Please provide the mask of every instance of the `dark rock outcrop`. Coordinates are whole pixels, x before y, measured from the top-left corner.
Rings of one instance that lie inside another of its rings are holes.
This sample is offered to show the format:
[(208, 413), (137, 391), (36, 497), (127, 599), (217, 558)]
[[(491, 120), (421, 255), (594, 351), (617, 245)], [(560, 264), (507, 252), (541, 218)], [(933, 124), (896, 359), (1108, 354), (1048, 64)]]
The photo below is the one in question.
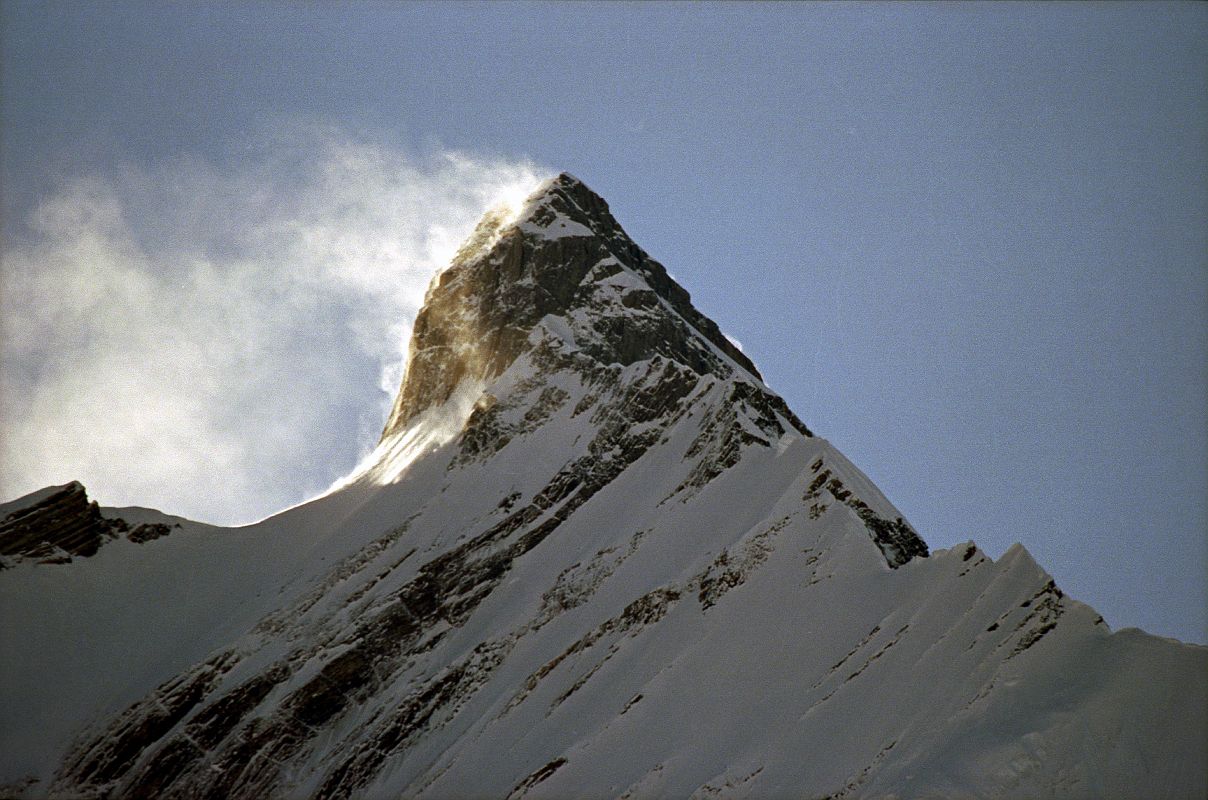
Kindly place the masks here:
[(95, 554), (103, 542), (112, 536), (109, 522), (101, 515), (98, 503), (89, 500), (84, 485), (72, 481), (25, 507), (10, 513), (0, 523), (0, 555), (46, 557), (60, 550), (72, 555), (87, 556)]
[(880, 516), (858, 497), (827, 469), (821, 458), (810, 466), (814, 475), (802, 499), (811, 504), (811, 516), (817, 519), (827, 508), (820, 500), (821, 489), (825, 488), (833, 498), (851, 508), (865, 524), (870, 537), (882, 552), (890, 568), (897, 568), (916, 557), (925, 557), (930, 553), (927, 544), (902, 517), (890, 519)]
[(23, 498), (7, 505), (19, 507), (0, 520), (0, 556), (35, 558), (44, 564), (69, 563), (73, 556), (93, 556), (103, 544), (121, 535), (133, 542), (142, 543), (165, 536), (181, 525), (156, 522), (133, 524), (121, 518), (103, 516), (97, 502), (89, 500), (85, 487), (78, 480), (65, 485), (46, 488), (27, 496), (29, 502), (23, 503)]

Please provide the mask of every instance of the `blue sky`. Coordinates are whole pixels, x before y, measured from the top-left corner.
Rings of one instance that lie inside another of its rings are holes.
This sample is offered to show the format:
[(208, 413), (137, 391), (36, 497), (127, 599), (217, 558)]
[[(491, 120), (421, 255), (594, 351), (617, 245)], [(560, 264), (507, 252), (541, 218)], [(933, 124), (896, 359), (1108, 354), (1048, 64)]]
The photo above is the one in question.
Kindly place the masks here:
[(0, 138), (4, 244), (4, 496), (79, 477), (107, 504), (141, 503), (208, 519), (245, 522), (315, 492), (349, 470), (379, 428), (417, 295), (443, 255), (495, 193), (552, 171), (570, 170), (605, 197), (628, 232), (688, 288), (698, 306), (736, 339), (800, 416), (862, 466), (935, 548), (973, 538), (994, 556), (1021, 540), (1068, 593), (1095, 606), (1112, 624), (1208, 642), (1208, 44), (1208, 9), (1198, 4), (330, 4), (278, 3), (102, 4), (5, 2), (0, 8)]

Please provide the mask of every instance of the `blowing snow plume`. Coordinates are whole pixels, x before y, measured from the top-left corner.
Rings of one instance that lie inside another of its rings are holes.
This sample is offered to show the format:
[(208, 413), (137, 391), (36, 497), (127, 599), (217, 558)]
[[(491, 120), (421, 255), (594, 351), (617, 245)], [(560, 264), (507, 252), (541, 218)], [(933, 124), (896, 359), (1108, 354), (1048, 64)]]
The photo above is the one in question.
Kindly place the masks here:
[(525, 195), (541, 178), (532, 163), (451, 153), (422, 158), (333, 129), (307, 128), (262, 144), (250, 167), (183, 161), (152, 170), (127, 169), (72, 178), (34, 208), (21, 235), (4, 246), (1, 398), (5, 417), (0, 483), (6, 497), (79, 478), (105, 504), (155, 505), (177, 513), (225, 523), (250, 521), (313, 494), (350, 469), (376, 441), (391, 395), (399, 385), (410, 327), (432, 275), (446, 264), (484, 209)]

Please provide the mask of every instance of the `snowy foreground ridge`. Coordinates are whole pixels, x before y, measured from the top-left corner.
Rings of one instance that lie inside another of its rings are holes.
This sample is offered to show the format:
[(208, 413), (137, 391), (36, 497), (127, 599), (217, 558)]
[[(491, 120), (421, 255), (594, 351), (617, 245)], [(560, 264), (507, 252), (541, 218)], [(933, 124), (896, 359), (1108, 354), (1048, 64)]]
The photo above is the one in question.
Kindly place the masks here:
[[(565, 173), (545, 184), (518, 210), (490, 212), (432, 287), (415, 326), (408, 371), (377, 450), (340, 489), (252, 526), (223, 530), (139, 509), (96, 509), (78, 484), (49, 489), (0, 508), (5, 524), (23, 543), (0, 573), (0, 796), (175, 798), (919, 798), (1203, 798), (1208, 796), (1208, 649), (1127, 630), (1112, 633), (1092, 609), (1067, 597), (1018, 544), (995, 563), (972, 543), (934, 553), (863, 474), (793, 413), (684, 291), (620, 229), (603, 200)], [(64, 519), (71, 519), (71, 539), (52, 539)]]

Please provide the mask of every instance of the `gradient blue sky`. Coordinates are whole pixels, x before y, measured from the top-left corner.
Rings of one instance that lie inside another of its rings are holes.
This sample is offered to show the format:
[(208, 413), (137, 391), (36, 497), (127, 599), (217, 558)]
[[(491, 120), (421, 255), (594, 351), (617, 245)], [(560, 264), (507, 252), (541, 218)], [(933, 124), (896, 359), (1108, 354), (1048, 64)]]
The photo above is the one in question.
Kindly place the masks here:
[[(208, 329), (201, 314), (169, 326), (193, 356), (216, 364), (297, 365), (309, 378), (284, 371), (232, 403), (222, 374), (182, 420), (208, 415), (232, 463), (252, 464), (229, 490), (242, 505), (207, 518), (248, 520), (347, 473), (382, 417), (378, 354), (340, 355), (353, 339), (321, 338), (314, 315), (351, 328), (366, 285), (323, 312), (303, 289), (278, 297), (257, 215), (338, 183), (344, 194), (308, 214), (373, 202), (374, 173), (388, 174), (404, 217), (413, 176), (432, 180), (467, 208), (467, 172), (452, 189), (441, 158), (456, 151), (492, 176), (568, 169), (604, 196), (627, 231), (690, 290), (697, 305), (739, 341), (791, 407), (867, 472), (936, 549), (972, 538), (994, 556), (1021, 540), (1069, 594), (1096, 607), (1111, 625), (1208, 642), (1208, 6), (1200, 4), (879, 4), (719, 5), (364, 3), (4, 3), (0, 8), (0, 119), (7, 303), (59, 320), (38, 337), (62, 353), (99, 340), (138, 392), (109, 391), (79, 412), (106, 440), (61, 442), (51, 468), (6, 473), (5, 499), (33, 483), (73, 479), (138, 495), (142, 473), (155, 470), (161, 481), (143, 497), (100, 497), (200, 515), (224, 504), (221, 477), (199, 489), (172, 465), (198, 460), (187, 448), (157, 461), (74, 467), (70, 457), (137, 439), (106, 408), (181, 404), (146, 387), (188, 382), (189, 370), (147, 379), (136, 326), (172, 304), (182, 284), (174, 265), (201, 252), (239, 278), (226, 289), (262, 304)], [(123, 285), (122, 329), (67, 335), (99, 323), (95, 296), (63, 313), (50, 289), (36, 296), (13, 276), (52, 256), (78, 279), (92, 258), (112, 281), (139, 265), (138, 291)], [(52, 362), (9, 344), (4, 362), (9, 429), (66, 413), (33, 407), (86, 357)], [(330, 408), (327, 418), (257, 428), (246, 436), (236, 418), (272, 417), (285, 404)], [(356, 181), (345, 180), (350, 158), (308, 151), (334, 138), (362, 147)], [(286, 305), (299, 313), (254, 338), (249, 320)], [(256, 453), (275, 453), (273, 474), (258, 479)], [(368, 236), (381, 227), (370, 208), (359, 222)], [(277, 228), (297, 231), (297, 209)]]

